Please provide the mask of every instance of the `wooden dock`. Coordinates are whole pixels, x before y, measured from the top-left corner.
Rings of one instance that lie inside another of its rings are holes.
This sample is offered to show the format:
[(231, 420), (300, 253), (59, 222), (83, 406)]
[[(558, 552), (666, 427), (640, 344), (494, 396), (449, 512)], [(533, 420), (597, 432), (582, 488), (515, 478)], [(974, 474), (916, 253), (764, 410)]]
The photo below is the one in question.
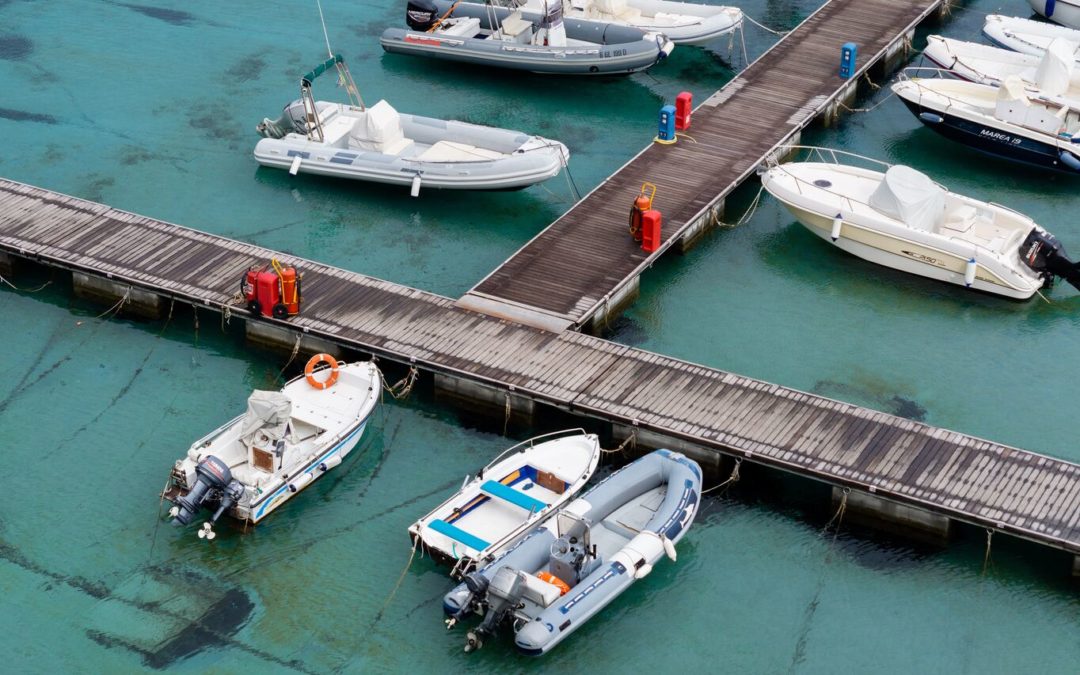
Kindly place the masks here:
[[(903, 56), (914, 27), (938, 10), (943, 0), (831, 0), (694, 111), (687, 136), (674, 145), (650, 145), (470, 290), (458, 305), (552, 330), (588, 328), (590, 320), (602, 320), (636, 296), (640, 274), (671, 246), (687, 243), (721, 218), (725, 197), (751, 175), (780, 146), (795, 141), (801, 130), (821, 115), (834, 116), (839, 102), (853, 98), (858, 79), (872, 66)], [(663, 241), (659, 250), (648, 255), (629, 237), (627, 223), (631, 205), (645, 180), (658, 186), (654, 206), (663, 213)], [(857, 74), (848, 81), (838, 77), (841, 44), (851, 41), (858, 45)], [(654, 121), (642, 119), (642, 126), (653, 126)]]
[(246, 319), (247, 327), (275, 332), (282, 347), (310, 339), (308, 348), (321, 349), (320, 344), (340, 345), (416, 367), (435, 376), (436, 386), (503, 407), (504, 400), (517, 411), (541, 404), (611, 423), (614, 436), (635, 435), (643, 446), (664, 445), (687, 452), (714, 468), (725, 455), (777, 468), (851, 490), (852, 500), (872, 504), (887, 519), (906, 509), (900, 520), (933, 528), (956, 520), (1007, 533), (1080, 556), (1080, 465), (614, 343), (572, 331), (552, 332), (460, 308), (450, 299), (314, 262), (281, 256), (304, 272), (304, 305), (301, 315), (287, 322), (251, 316), (234, 301), (241, 274), (250, 264), (267, 260), (272, 251), (14, 182), (0, 180), (0, 267), (25, 259), (73, 272), (76, 287), (141, 303), (148, 309), (178, 301), (231, 314), (233, 320)]

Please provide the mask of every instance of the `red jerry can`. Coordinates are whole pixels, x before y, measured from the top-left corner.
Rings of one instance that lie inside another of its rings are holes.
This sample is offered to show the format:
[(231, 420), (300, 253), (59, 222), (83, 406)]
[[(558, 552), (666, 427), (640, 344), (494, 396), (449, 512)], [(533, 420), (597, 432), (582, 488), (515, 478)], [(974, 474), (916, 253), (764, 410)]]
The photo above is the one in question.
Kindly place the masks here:
[(281, 302), (280, 290), (278, 276), (276, 272), (272, 270), (264, 270), (259, 272), (256, 281), (256, 296), (257, 308), (260, 314), (269, 317), (273, 315), (273, 308)]
[(689, 92), (680, 92), (676, 98), (676, 107), (675, 126), (676, 130), (680, 131), (688, 129), (691, 123), (692, 105), (692, 94)]
[(642, 250), (649, 253), (656, 251), (661, 243), (661, 231), (662, 219), (661, 212), (654, 209), (646, 210), (642, 215)]

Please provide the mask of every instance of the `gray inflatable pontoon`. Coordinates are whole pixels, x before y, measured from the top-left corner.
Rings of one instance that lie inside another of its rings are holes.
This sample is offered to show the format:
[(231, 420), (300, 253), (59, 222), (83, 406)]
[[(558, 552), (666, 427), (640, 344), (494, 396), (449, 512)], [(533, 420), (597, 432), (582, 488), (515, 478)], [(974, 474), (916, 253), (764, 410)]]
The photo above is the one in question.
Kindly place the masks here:
[[(288, 170), (291, 174), (306, 173), (409, 186), (414, 197), (422, 188), (489, 190), (519, 189), (556, 176), (569, 160), (569, 150), (560, 142), (511, 130), (399, 113), (386, 100), (365, 107), (341, 57), (334, 56), (301, 78), (301, 98), (287, 105), (279, 120), (264, 119), (256, 129), (264, 138), (255, 146), (254, 155), (259, 164)], [(335, 67), (345, 83), (350, 103), (316, 102), (311, 91), (312, 81)]]
[(675, 560), (674, 544), (680, 540), (693, 521), (699, 507), (701, 491), (701, 469), (694, 461), (669, 450), (656, 450), (611, 475), (488, 566), (471, 574), (443, 598), (448, 627), (474, 613), (484, 617), (480, 625), (468, 633), (465, 651), (477, 649), (506, 622), (512, 624), (518, 649), (529, 655), (543, 655), (650, 571), (664, 554)]
[(671, 53), (674, 44), (664, 35), (614, 23), (562, 19), (560, 4), (553, 3), (547, 15), (495, 6), (463, 2), (455, 5), (448, 0), (410, 0), (406, 17), (409, 29), (387, 28), (379, 41), (387, 52), (425, 56), (453, 61), (515, 69), (547, 74), (626, 74), (649, 68)]

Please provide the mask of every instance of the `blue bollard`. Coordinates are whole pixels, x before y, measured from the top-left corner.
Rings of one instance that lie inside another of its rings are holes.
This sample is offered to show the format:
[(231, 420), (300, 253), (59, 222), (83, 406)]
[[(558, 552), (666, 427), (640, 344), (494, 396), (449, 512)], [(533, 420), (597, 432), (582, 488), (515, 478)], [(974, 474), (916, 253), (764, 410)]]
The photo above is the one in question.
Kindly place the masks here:
[(851, 41), (843, 45), (841, 51), (841, 60), (839, 72), (839, 76), (844, 79), (848, 79), (852, 77), (855, 71), (855, 66), (857, 55), (857, 45)]
[(660, 110), (658, 139), (662, 141), (675, 141), (675, 115), (676, 111), (673, 105), (668, 104), (663, 106)]

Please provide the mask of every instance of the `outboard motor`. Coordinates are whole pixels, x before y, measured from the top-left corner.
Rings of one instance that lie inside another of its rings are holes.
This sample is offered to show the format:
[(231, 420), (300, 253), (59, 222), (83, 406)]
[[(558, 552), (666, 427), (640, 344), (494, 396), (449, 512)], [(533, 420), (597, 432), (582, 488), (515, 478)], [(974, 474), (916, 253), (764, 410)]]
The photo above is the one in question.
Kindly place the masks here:
[(1019, 248), (1019, 254), (1024, 263), (1030, 268), (1043, 276), (1048, 287), (1052, 285), (1055, 276), (1060, 277), (1080, 290), (1080, 265), (1071, 261), (1068, 257), (1063, 246), (1056, 237), (1048, 232), (1033, 228)]
[(485, 636), (493, 634), (507, 617), (520, 606), (524, 588), (524, 583), (518, 571), (505, 566), (498, 569), (493, 578), (487, 585), (487, 611), (481, 624), (475, 629), (467, 634), (465, 652), (471, 652), (481, 647)]
[(420, 32), (426, 32), (436, 25), (439, 19), (438, 9), (432, 0), (409, 0), (407, 4), (406, 20), (407, 25), (412, 29)]
[(195, 484), (187, 494), (178, 498), (170, 512), (173, 518), (172, 523), (177, 526), (187, 526), (203, 508), (208, 508), (215, 502), (219, 504), (218, 509), (200, 531), (200, 538), (206, 537), (213, 539), (212, 524), (226, 511), (231, 508), (243, 495), (243, 485), (232, 478), (230, 469), (224, 462), (211, 454), (197, 465), (195, 471), (197, 476)]

